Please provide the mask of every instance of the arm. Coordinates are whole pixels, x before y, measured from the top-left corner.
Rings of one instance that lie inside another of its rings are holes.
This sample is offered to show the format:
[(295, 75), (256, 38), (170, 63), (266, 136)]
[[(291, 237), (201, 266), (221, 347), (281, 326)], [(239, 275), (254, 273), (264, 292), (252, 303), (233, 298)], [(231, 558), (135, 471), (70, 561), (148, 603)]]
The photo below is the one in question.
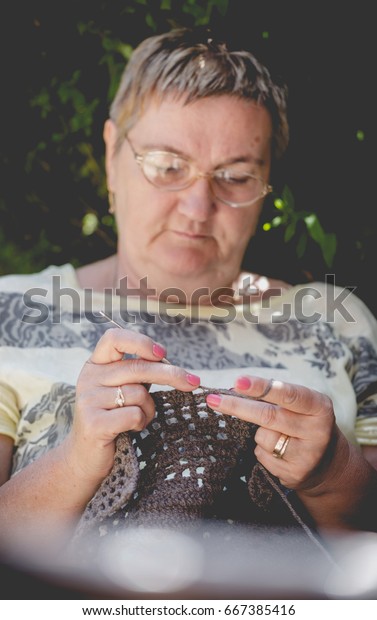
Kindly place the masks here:
[[(21, 532), (27, 539), (32, 534), (42, 533), (44, 542), (64, 541), (81, 515), (87, 503), (111, 469), (114, 457), (116, 436), (122, 432), (130, 430), (142, 430), (153, 418), (155, 412), (153, 400), (144, 385), (154, 383), (173, 386), (183, 391), (190, 391), (198, 387), (200, 379), (175, 366), (158, 363), (165, 354), (165, 350), (146, 336), (122, 329), (108, 329), (99, 341), (92, 355), (81, 371), (77, 384), (75, 412), (72, 427), (64, 442), (15, 475), (0, 488), (0, 532), (16, 536)], [(117, 386), (121, 386), (125, 401), (124, 406), (116, 405)], [(125, 351), (137, 355), (138, 359), (123, 359)]]
[(37, 536), (38, 542), (41, 538), (49, 545), (55, 542), (63, 541), (67, 532), (69, 532), (96, 488), (95, 482), (82, 475), (80, 470), (76, 470), (72, 464), (69, 451), (65, 442), (53, 449), (0, 486), (0, 528), (4, 541), (19, 540), (23, 535), (28, 543), (30, 536)]
[(14, 441), (8, 436), (0, 433), (0, 486), (8, 480), (10, 476), (11, 466), (13, 447)]
[(323, 471), (313, 478), (310, 487), (297, 492), (300, 498), (320, 527), (326, 530), (337, 530), (341, 529), (354, 530), (363, 530), (377, 532), (377, 471), (359, 448), (350, 444), (342, 433), (337, 428), (335, 444), (324, 457)]
[(377, 470), (377, 446), (363, 446), (362, 448), (362, 452), (365, 459)]

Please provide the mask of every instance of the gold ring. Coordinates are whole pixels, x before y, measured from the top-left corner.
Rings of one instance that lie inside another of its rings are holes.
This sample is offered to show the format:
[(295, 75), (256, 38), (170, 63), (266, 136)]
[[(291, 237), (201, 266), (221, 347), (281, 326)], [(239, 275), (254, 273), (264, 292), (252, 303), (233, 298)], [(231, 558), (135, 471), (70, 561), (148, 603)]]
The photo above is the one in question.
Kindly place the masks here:
[(115, 400), (115, 405), (118, 407), (123, 407), (125, 404), (125, 399), (122, 391), (120, 386), (117, 387), (117, 392)]
[(286, 451), (290, 438), (289, 436), (285, 434), (281, 434), (274, 448), (272, 453), (275, 458), (277, 458), (282, 459)]
[(265, 389), (262, 393), (262, 394), (256, 397), (251, 397), (255, 400), (260, 400), (264, 398), (269, 393), (273, 386), (273, 383), (274, 379), (270, 379)]

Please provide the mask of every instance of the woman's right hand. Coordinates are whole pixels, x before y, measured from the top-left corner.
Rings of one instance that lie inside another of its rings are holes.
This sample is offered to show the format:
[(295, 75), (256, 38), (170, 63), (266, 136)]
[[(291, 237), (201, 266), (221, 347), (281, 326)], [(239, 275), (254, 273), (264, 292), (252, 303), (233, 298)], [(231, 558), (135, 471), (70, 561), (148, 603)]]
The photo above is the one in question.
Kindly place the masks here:
[[(145, 384), (153, 384), (167, 385), (185, 392), (195, 390), (200, 385), (200, 378), (179, 367), (161, 362), (166, 353), (164, 347), (142, 334), (119, 328), (112, 328), (107, 330), (98, 342), (92, 354), (82, 369), (77, 382), (75, 412), (72, 428), (64, 443), (65, 459), (76, 475), (95, 486), (99, 485), (109, 472), (113, 464), (115, 448), (115, 440), (118, 434), (125, 431), (140, 431), (150, 423), (155, 413), (154, 402)], [(123, 394), (124, 405), (120, 406), (115, 400)], [(136, 355), (136, 358), (123, 359), (125, 353)]]

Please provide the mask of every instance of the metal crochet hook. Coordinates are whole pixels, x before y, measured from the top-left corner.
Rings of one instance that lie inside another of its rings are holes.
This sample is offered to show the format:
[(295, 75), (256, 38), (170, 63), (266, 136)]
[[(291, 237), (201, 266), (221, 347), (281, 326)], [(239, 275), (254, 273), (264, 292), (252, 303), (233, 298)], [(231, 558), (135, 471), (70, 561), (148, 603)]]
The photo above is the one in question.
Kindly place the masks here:
[[(112, 323), (118, 327), (122, 329), (126, 329), (126, 327), (118, 323), (109, 316), (104, 312), (100, 310), (99, 313), (100, 314), (107, 319)], [(163, 357), (160, 361), (163, 363), (167, 364), (172, 365), (170, 361), (167, 358)]]
[[(100, 309), (99, 314), (100, 314), (116, 326), (122, 329), (127, 329), (125, 326), (120, 324), (114, 320), (103, 311), (101, 310)], [(167, 358), (163, 357), (160, 361), (165, 364), (172, 365), (172, 364)], [(204, 386), (200, 385), (196, 389), (208, 390), (210, 389)]]

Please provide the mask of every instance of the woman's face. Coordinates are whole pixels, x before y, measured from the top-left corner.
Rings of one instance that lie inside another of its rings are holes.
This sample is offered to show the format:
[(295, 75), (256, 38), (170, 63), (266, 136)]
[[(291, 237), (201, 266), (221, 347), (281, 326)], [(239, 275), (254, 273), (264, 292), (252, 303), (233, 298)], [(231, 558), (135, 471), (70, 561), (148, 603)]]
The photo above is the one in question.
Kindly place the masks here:
[[(107, 121), (104, 132), (107, 149), (108, 190), (115, 193), (115, 208), (118, 233), (118, 277), (128, 276), (128, 285), (138, 288), (140, 280), (146, 277), (149, 288), (155, 289), (158, 296), (167, 287), (179, 288), (188, 296), (201, 287), (208, 288), (209, 293), (220, 287), (230, 287), (239, 273), (242, 259), (249, 239), (254, 234), (262, 206), (262, 199), (247, 207), (234, 208), (220, 202), (213, 196), (207, 179), (199, 178), (188, 188), (178, 191), (166, 191), (156, 188), (147, 181), (136, 161), (129, 142), (125, 139), (119, 151), (115, 152), (116, 128), (112, 121)], [(205, 173), (237, 161), (250, 162), (250, 170), (268, 182), (271, 159), (271, 139), (272, 129), (270, 116), (266, 109), (254, 103), (224, 95), (204, 99), (185, 105), (180, 101), (168, 99), (160, 103), (152, 102), (127, 135), (136, 152), (141, 154), (151, 150), (160, 150), (178, 153), (194, 161), (199, 171)]]

